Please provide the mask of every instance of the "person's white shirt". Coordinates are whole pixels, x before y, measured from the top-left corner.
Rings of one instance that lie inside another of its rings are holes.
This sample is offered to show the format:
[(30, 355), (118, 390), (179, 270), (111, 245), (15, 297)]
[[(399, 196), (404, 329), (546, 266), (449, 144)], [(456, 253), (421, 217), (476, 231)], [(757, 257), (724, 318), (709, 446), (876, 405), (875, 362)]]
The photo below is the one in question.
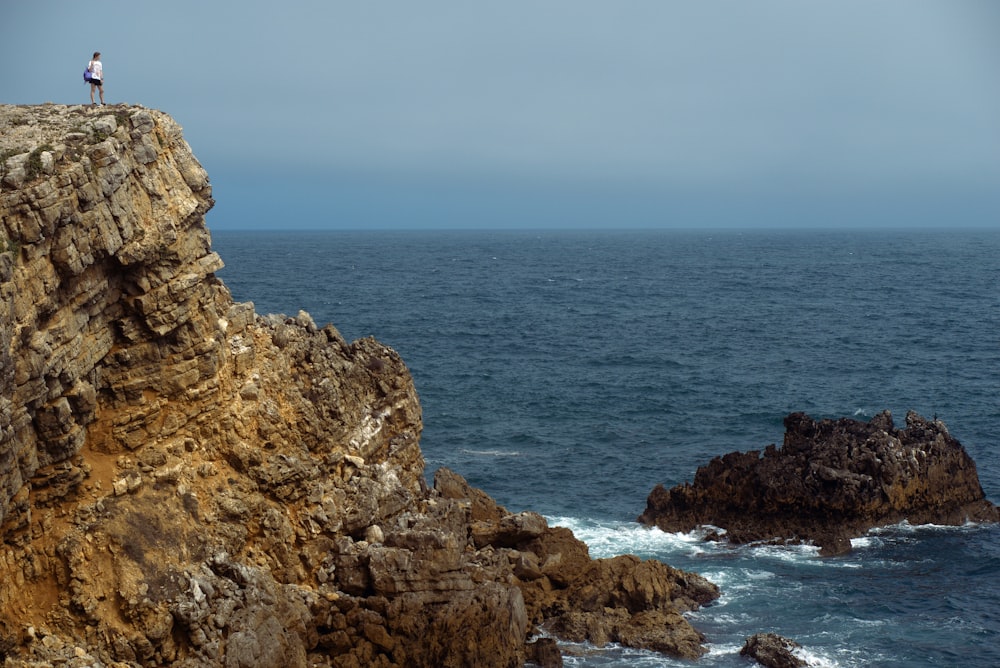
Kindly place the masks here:
[(89, 68), (93, 79), (95, 79), (103, 81), (103, 71), (102, 64), (100, 60), (92, 60), (89, 64)]

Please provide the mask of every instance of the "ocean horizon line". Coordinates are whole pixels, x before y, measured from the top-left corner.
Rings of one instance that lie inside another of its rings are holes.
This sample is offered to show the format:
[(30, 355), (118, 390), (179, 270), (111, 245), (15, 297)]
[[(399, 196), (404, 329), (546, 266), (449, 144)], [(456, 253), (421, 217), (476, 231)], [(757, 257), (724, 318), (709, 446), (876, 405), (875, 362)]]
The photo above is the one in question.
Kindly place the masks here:
[(845, 233), (853, 234), (880, 233), (976, 233), (982, 232), (1000, 234), (1000, 227), (978, 226), (974, 225), (962, 226), (859, 226), (855, 227), (775, 226), (691, 227), (540, 227), (345, 227), (324, 228), (314, 227), (288, 228), (264, 227), (213, 227), (209, 225), (210, 232), (297, 234), (302, 233), (320, 233), (536, 233), (541, 234), (564, 233), (674, 233), (697, 234), (738, 233), (785, 233), (818, 234)]

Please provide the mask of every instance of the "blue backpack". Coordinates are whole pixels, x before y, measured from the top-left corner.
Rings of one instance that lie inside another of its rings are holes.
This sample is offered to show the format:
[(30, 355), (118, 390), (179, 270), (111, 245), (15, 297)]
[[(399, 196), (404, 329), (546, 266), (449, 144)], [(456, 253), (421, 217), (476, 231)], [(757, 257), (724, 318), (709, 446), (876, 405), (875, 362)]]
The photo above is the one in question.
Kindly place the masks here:
[(86, 83), (90, 83), (92, 79), (92, 75), (88, 67), (83, 74), (83, 78), (85, 82)]

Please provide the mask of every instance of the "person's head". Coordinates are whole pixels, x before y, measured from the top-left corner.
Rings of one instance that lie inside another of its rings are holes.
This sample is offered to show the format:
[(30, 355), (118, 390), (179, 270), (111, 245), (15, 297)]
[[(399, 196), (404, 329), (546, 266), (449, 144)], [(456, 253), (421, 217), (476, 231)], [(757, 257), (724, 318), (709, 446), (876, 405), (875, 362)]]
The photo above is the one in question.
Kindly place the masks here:
[(93, 59), (99, 59), (101, 55), (101, 53), (97, 51), (95, 51), (93, 55)]

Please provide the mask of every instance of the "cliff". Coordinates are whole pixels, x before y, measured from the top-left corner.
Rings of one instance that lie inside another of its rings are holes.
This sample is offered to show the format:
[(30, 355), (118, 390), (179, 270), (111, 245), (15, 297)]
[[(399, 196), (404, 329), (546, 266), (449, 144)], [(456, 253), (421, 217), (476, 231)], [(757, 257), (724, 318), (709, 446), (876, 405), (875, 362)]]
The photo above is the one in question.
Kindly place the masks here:
[(667, 531), (691, 531), (702, 524), (724, 529), (726, 538), (733, 543), (764, 541), (810, 542), (819, 545), (824, 556), (850, 551), (850, 538), (861, 536), (870, 529), (906, 521), (916, 524), (960, 525), (970, 521), (996, 523), (1000, 518), (997, 507), (985, 498), (974, 461), (940, 420), (928, 420), (911, 411), (906, 415), (906, 428), (896, 428), (891, 414), (887, 410), (866, 423), (846, 418), (817, 420), (798, 412), (785, 417), (786, 431), (781, 449), (769, 445), (764, 451), (734, 452), (715, 459), (697, 470), (693, 481), (669, 489), (658, 485), (649, 495), (645, 512), (637, 519)]
[(293, 318), (257, 315), (251, 303), (236, 303), (214, 273), (221, 267), (203, 218), (213, 204), (210, 182), (171, 117), (142, 107), (0, 106), (0, 577), (0, 657), (10, 665), (438, 666), (514, 666), (552, 652), (528, 641), (541, 629), (572, 640), (613, 641), (691, 658), (703, 653), (702, 637), (680, 614), (717, 598), (718, 589), (696, 575), (630, 557), (592, 561), (584, 544), (534, 513), (511, 514), (450, 471), (439, 471), (428, 489), (419, 443), (422, 415), (410, 374), (398, 354), (371, 338), (347, 343), (333, 326), (317, 327), (305, 312)]

